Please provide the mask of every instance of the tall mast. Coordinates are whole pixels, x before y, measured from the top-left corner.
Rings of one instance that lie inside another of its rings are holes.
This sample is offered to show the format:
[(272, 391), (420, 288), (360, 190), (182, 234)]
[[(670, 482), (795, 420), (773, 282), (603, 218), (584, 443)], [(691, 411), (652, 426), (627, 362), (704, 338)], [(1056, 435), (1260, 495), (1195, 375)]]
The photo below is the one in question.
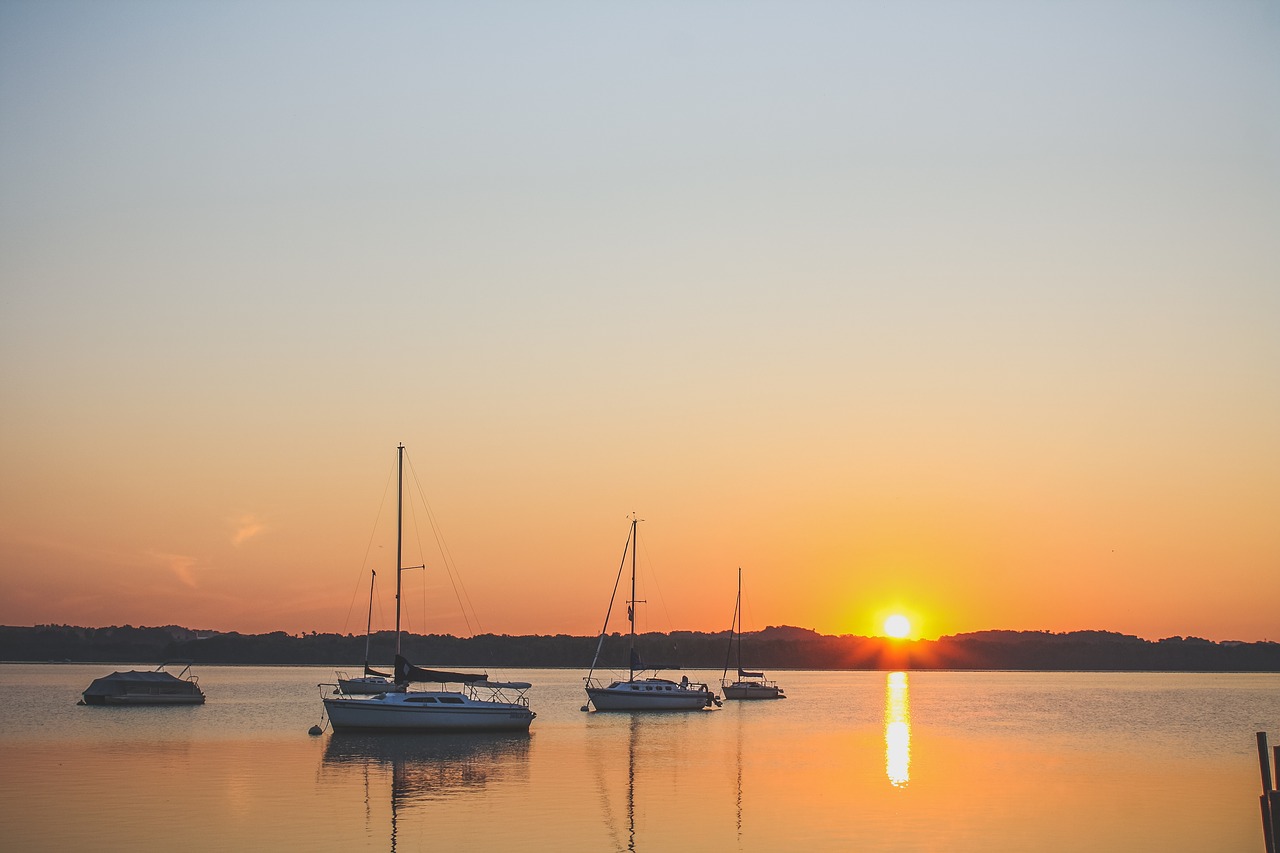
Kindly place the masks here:
[(737, 664), (739, 672), (739, 678), (741, 678), (741, 649), (742, 645), (741, 626), (741, 569), (739, 566), (738, 573), (738, 587), (737, 600), (735, 606), (735, 612), (736, 622), (735, 631), (738, 636), (738, 660)]
[(396, 591), (396, 654), (400, 656), (401, 648), (401, 630), (402, 544), (403, 462), (404, 446), (401, 442), (398, 446), (397, 455), (397, 532), (396, 565), (397, 586)]
[(636, 569), (637, 527), (638, 519), (633, 517), (631, 533), (632, 560), (631, 583), (631, 601), (628, 610), (630, 627), (629, 648), (629, 682), (634, 680), (634, 672), (635, 654), (634, 650), (635, 628), (634, 610), (636, 603)]

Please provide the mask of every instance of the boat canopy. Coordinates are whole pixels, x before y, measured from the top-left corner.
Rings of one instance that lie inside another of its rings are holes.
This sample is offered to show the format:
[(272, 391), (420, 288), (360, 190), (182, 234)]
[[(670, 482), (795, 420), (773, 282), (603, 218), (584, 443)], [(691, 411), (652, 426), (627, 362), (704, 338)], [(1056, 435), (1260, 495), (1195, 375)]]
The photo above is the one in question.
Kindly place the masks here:
[(198, 692), (198, 688), (193, 683), (176, 677), (170, 673), (158, 669), (158, 671), (140, 671), (114, 672), (109, 675), (95, 679), (83, 693), (86, 697), (93, 696), (116, 696), (126, 693), (132, 686), (145, 686), (154, 687), (160, 685), (168, 687), (178, 687), (193, 692)]
[(415, 666), (408, 661), (403, 656), (397, 655), (395, 659), (395, 681), (402, 684), (411, 682), (420, 683), (444, 683), (467, 684), (487, 681), (487, 674), (472, 674), (426, 669)]
[(738, 671), (739, 678), (765, 678), (764, 672), (757, 672), (749, 671), (739, 668)]

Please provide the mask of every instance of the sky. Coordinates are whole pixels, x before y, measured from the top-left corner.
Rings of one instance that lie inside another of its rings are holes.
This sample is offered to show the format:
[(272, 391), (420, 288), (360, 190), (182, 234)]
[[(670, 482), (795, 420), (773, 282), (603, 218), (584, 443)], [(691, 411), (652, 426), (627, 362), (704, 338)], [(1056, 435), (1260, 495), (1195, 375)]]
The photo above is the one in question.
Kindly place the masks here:
[(245, 632), (363, 632), (370, 571), (378, 571), (374, 629), (393, 624), (395, 447), (408, 448), (405, 565), (405, 623), (414, 631), (592, 635), (601, 629), (633, 513), (640, 518), (639, 630), (727, 630), (742, 568), (745, 630), (787, 624), (831, 634), (878, 634), (887, 614), (905, 614), (919, 638), (980, 630), (1112, 630), (1141, 636), (1280, 641), (1280, 5), (1262, 0), (717, 2), (1, 2), (0, 38), (0, 624), (163, 625)]

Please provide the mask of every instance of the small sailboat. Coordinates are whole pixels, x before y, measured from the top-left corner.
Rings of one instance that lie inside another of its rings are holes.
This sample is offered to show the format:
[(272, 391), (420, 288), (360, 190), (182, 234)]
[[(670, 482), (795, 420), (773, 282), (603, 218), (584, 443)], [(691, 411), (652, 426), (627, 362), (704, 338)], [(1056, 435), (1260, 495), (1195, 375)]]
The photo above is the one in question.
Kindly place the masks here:
[[(767, 680), (763, 672), (744, 670), (742, 665), (741, 602), (741, 568), (738, 568), (738, 591), (735, 605), (734, 618), (730, 636), (730, 645), (726, 655), (726, 661), (721, 681), (725, 699), (740, 700), (773, 699), (786, 699), (783, 689), (775, 682)], [(727, 677), (729, 664), (736, 644), (737, 650), (737, 679), (731, 682)]]
[(386, 692), (403, 692), (404, 686), (396, 684), (392, 675), (373, 668), (370, 663), (371, 621), (376, 571), (371, 571), (371, 577), (366, 634), (366, 646), (364, 658), (363, 676), (350, 677), (344, 672), (338, 672), (338, 685), (340, 692), (350, 695), (370, 695)]
[[(484, 674), (461, 673), (420, 668), (413, 665), (400, 654), (401, 628), (401, 589), (403, 526), (403, 479), (404, 447), (402, 443), (397, 449), (396, 648), (394, 683), (398, 689), (369, 695), (351, 694), (338, 689), (331, 695), (322, 697), (324, 708), (335, 731), (448, 732), (475, 731), (527, 731), (536, 715), (530, 708), (525, 693), (532, 686), (526, 682), (493, 682)], [(438, 690), (408, 691), (410, 683), (428, 683), (442, 685)], [(458, 685), (460, 690), (445, 690), (444, 685)]]
[[(619, 581), (626, 562), (627, 550), (631, 552), (631, 597), (627, 604), (629, 627), (629, 668), (627, 681), (616, 680), (605, 687), (593, 676), (608, 628), (608, 621), (614, 601), (612, 596), (590, 671), (584, 680), (589, 702), (598, 711), (695, 710), (720, 704), (718, 698), (705, 683), (694, 683), (684, 676), (679, 683), (659, 677), (636, 678), (637, 673), (657, 668), (644, 666), (635, 648), (635, 605), (639, 603), (636, 599), (636, 540), (638, 519), (633, 516), (627, 543), (619, 570)], [(615, 581), (614, 596), (619, 582)]]

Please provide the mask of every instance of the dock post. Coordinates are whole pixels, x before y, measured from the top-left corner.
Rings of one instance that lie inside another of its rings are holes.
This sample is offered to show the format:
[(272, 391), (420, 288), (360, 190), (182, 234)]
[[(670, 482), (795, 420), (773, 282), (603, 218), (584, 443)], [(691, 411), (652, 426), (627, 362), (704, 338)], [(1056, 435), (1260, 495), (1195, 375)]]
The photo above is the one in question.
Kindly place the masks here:
[(1272, 833), (1273, 845), (1280, 845), (1280, 746), (1274, 746), (1274, 765), (1276, 778), (1273, 789), (1269, 794), (1272, 826)]
[(1272, 791), (1269, 795), (1270, 801), (1271, 823), (1271, 834), (1273, 847), (1277, 843), (1277, 839), (1280, 839), (1280, 791)]
[[(1276, 844), (1276, 805), (1280, 803), (1280, 799), (1272, 789), (1272, 778), (1271, 757), (1268, 749), (1266, 732), (1257, 732), (1256, 734), (1263, 792), (1260, 801), (1265, 846), (1267, 853), (1277, 853)], [(1280, 746), (1276, 754), (1280, 757)]]
[(1264, 730), (1256, 733), (1261, 775), (1263, 793), (1268, 794), (1273, 790), (1271, 766), (1267, 740), (1267, 734)]
[(1260, 797), (1260, 802), (1263, 825), (1265, 849), (1267, 853), (1275, 853), (1273, 823), (1271, 820), (1269, 795), (1265, 794)]

